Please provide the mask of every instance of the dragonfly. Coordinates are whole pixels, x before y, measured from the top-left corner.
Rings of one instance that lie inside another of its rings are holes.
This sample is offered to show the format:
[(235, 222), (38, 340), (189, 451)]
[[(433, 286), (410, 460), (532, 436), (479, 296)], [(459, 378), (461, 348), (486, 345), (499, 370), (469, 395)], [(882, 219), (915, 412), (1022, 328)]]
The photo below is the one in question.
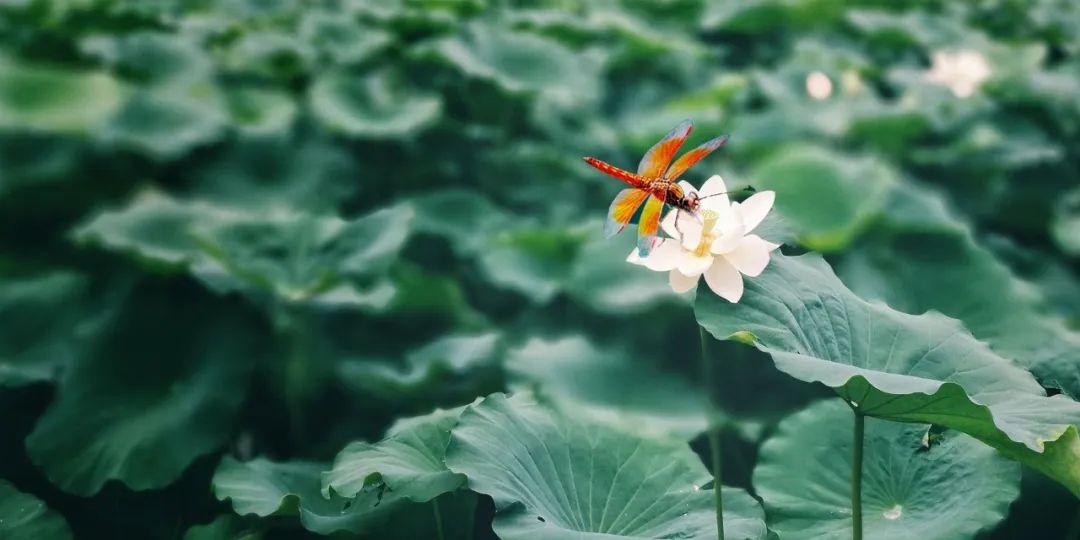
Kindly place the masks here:
[(700, 198), (696, 192), (684, 190), (677, 182), (680, 176), (699, 161), (724, 144), (729, 139), (727, 135), (716, 137), (685, 153), (672, 163), (672, 159), (692, 131), (692, 121), (684, 120), (647, 151), (639, 163), (636, 173), (632, 173), (593, 157), (583, 157), (584, 161), (602, 172), (620, 180), (631, 186), (619, 192), (609, 207), (604, 233), (606, 237), (610, 238), (624, 229), (640, 207), (644, 204), (638, 223), (637, 249), (643, 258), (658, 244), (657, 234), (665, 206), (670, 205), (677, 211), (686, 211), (695, 215), (700, 207)]

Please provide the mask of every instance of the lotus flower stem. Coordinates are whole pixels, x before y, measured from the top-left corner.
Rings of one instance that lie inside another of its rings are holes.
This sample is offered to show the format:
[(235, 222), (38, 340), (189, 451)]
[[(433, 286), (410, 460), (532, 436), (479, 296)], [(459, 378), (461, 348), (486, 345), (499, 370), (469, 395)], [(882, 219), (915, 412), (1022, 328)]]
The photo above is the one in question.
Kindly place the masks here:
[(443, 528), (443, 522), (440, 507), (438, 501), (438, 497), (431, 499), (431, 503), (434, 516), (434, 521), (438, 540), (445, 540), (445, 536)]
[(862, 540), (863, 534), (861, 495), (862, 468), (864, 439), (865, 415), (853, 407), (854, 421), (853, 452), (851, 483), (852, 540)]
[(701, 352), (700, 356), (702, 368), (703, 382), (706, 386), (708, 395), (707, 426), (707, 432), (711, 456), (716, 513), (717, 534), (718, 540), (724, 540), (723, 509), (721, 476), (722, 466), (721, 441), (720, 425), (715, 422), (716, 411), (719, 406), (715, 376), (715, 368), (707, 353), (707, 345), (709, 337), (704, 328), (699, 326)]

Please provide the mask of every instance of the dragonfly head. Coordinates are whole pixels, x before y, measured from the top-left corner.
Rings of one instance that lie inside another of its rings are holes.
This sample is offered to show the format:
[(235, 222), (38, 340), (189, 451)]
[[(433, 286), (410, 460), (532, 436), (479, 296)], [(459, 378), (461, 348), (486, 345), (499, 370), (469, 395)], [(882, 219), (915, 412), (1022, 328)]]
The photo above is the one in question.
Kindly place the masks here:
[(700, 197), (697, 192), (691, 191), (691, 192), (684, 194), (681, 200), (681, 205), (688, 211), (695, 213), (700, 209)]

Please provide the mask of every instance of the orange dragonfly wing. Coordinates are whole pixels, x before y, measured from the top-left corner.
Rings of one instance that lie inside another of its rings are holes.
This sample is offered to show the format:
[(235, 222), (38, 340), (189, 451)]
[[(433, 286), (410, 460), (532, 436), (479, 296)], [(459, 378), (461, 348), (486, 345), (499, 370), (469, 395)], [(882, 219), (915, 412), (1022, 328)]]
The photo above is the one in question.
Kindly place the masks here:
[(637, 246), (640, 257), (644, 257), (649, 254), (656, 243), (662, 213), (665, 203), (661, 195), (653, 193), (646, 203), (639, 220)]
[(676, 180), (687, 170), (699, 161), (727, 142), (728, 136), (724, 135), (706, 142), (692, 150), (685, 153), (675, 161), (667, 172), (667, 178), (672, 181)]
[(645, 183), (641, 177), (598, 159), (591, 157), (583, 157), (584, 161), (595, 168), (632, 186), (637, 188), (644, 187)]
[(605, 236), (609, 238), (622, 231), (629, 222), (638, 209), (648, 196), (650, 192), (640, 189), (629, 188), (621, 190), (609, 207), (608, 217), (605, 223), (604, 232)]
[(692, 125), (691, 120), (684, 120), (659, 141), (642, 157), (637, 170), (638, 175), (647, 179), (663, 177), (672, 159), (691, 131)]

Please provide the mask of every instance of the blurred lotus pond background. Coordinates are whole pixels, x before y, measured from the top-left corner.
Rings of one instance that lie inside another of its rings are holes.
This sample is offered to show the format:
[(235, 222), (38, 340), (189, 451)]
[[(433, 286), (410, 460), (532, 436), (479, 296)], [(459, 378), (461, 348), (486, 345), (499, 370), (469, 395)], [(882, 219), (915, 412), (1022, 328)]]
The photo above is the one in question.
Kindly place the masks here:
[[(1080, 381), (1080, 7), (1075, 1), (603, 0), (4, 0), (0, 5), (0, 539), (417, 538), (585, 538), (584, 531), (636, 538), (715, 538), (706, 437), (708, 394), (699, 373), (699, 322), (721, 339), (707, 346), (717, 371), (728, 538), (850, 538), (851, 412), (840, 404), (885, 388), (894, 352), (918, 343), (956, 373), (942, 378), (965, 399), (938, 422), (897, 410), (867, 419), (863, 498), (866, 538), (1080, 538), (1080, 442), (1075, 438)], [(777, 194), (767, 239), (786, 242), (772, 272), (748, 281), (747, 304), (728, 305), (707, 290), (676, 296), (662, 274), (625, 263), (635, 233), (604, 239), (601, 224), (621, 184), (582, 163), (587, 154), (630, 169), (653, 142), (686, 117), (696, 122), (689, 146), (726, 132), (731, 140), (684, 177), (697, 186), (710, 175)], [(747, 322), (783, 271), (807, 288), (780, 302), (773, 325), (825, 337), (816, 360), (863, 367), (862, 391), (784, 366), (786, 337)], [(978, 407), (1019, 386), (1037, 403), (1002, 420), (1002, 406)], [(819, 315), (837, 304), (867, 312), (821, 332)], [(866, 351), (850, 348), (856, 333), (875, 334), (875, 323), (893, 329)], [(1033, 428), (1023, 422), (1044, 412), (1056, 421)], [(950, 424), (948, 414), (992, 419)]]

